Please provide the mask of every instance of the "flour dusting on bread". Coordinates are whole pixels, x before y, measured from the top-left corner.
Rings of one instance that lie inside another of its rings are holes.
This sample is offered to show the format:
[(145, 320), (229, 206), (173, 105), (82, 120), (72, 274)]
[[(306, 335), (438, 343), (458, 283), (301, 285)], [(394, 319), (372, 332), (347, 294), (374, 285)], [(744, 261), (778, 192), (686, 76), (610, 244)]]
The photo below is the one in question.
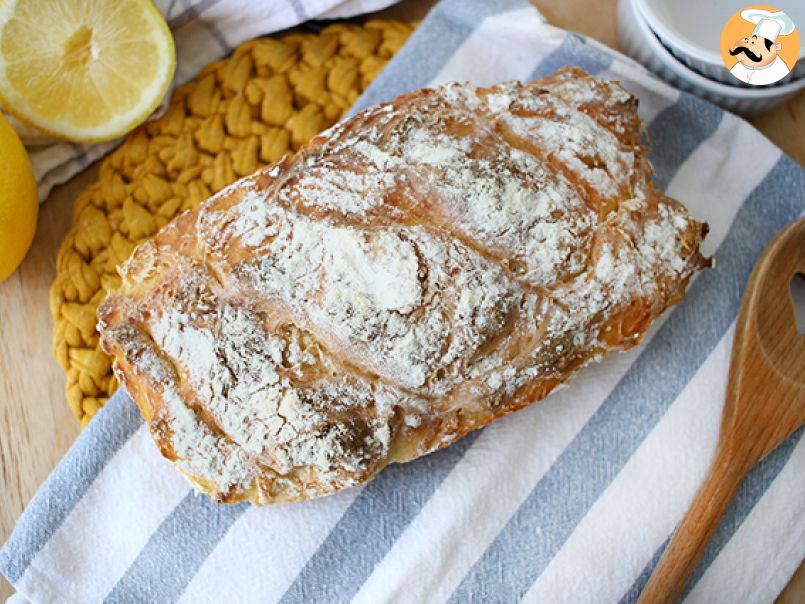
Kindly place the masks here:
[(116, 373), (139, 404), (160, 447), (197, 487), (219, 500), (263, 503), (307, 499), (367, 481), (390, 462), (405, 461), (441, 447), (502, 415), (541, 399), (590, 360), (637, 343), (654, 318), (679, 298), (691, 274), (708, 264), (697, 251), (705, 230), (680, 205), (653, 188), (640, 137), (635, 100), (619, 86), (571, 69), (531, 84), (511, 82), (485, 89), (459, 83), (421, 90), (367, 110), (321, 134), (297, 154), (236, 183), (162, 230), (154, 241), (138, 248), (122, 270), (123, 285), (99, 310), (103, 347), (115, 356)]

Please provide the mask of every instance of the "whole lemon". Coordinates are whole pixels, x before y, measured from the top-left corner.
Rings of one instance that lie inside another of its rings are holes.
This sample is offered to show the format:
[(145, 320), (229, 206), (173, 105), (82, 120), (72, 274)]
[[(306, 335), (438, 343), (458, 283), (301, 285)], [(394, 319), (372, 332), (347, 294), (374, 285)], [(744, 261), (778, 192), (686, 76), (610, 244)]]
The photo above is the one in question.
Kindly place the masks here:
[(38, 212), (38, 198), (36, 184), (27, 153), (19, 138), (4, 116), (0, 112), (0, 281), (4, 280), (13, 273), (22, 261), (32, 242), (36, 228)]

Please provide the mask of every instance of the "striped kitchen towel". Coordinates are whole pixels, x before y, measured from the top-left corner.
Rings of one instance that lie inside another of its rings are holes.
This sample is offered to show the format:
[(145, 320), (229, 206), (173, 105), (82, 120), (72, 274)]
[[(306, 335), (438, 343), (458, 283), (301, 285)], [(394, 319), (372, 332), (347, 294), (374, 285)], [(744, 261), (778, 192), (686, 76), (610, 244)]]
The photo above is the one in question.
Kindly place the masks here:
[[(234, 48), (243, 42), (256, 37), (289, 28), (311, 19), (325, 19), (346, 17), (379, 10), (397, 2), (399, 0), (263, 0), (256, 2), (249, 0), (152, 0), (164, 16), (173, 34), (176, 48), (176, 70), (171, 90), (195, 77), (204, 66), (231, 53)], [(54, 186), (63, 183), (120, 144), (124, 139), (95, 144), (72, 144), (55, 139), (10, 117), (11, 123), (26, 145), (37, 183), (40, 202), (44, 201)], [(158, 116), (167, 107), (169, 95), (154, 115)]]
[[(361, 108), (423, 85), (466, 79), (480, 84), (541, 77), (564, 65), (578, 65), (598, 76), (616, 79), (637, 95), (653, 148), (651, 156), (659, 186), (712, 226), (703, 251), (717, 257), (717, 267), (695, 278), (684, 301), (653, 326), (641, 346), (585, 369), (566, 389), (418, 461), (385, 469), (374, 482), (330, 497), (299, 504), (261, 508), (217, 505), (195, 494), (156, 450), (132, 401), (121, 391), (103, 408), (32, 501), (0, 556), (0, 568), (21, 593), (34, 602), (480, 602), (634, 602), (701, 481), (715, 449), (735, 321), (741, 295), (753, 265), (772, 236), (805, 211), (805, 172), (743, 120), (660, 82), (633, 62), (585, 38), (549, 26), (526, 0), (445, 0), (435, 8), (358, 104)], [(805, 446), (800, 429), (748, 475), (693, 576), (685, 597), (691, 602), (772, 602), (805, 555)]]

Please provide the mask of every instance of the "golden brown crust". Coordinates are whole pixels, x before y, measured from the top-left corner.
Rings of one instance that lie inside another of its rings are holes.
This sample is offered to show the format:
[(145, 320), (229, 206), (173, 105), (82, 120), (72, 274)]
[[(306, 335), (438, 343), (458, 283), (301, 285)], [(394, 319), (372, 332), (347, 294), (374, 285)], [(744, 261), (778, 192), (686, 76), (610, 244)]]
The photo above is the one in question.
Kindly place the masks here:
[(634, 346), (661, 311), (680, 300), (690, 275), (709, 264), (698, 251), (707, 228), (652, 186), (641, 146), (635, 99), (618, 85), (569, 68), (539, 82), (502, 84), (485, 90), (456, 84), (413, 92), (361, 113), (315, 138), (300, 152), (233, 185), (164, 228), (154, 240), (137, 248), (122, 270), (122, 286), (98, 310), (103, 346), (114, 358), (115, 372), (140, 408), (159, 447), (196, 486), (219, 501), (266, 503), (307, 499), (367, 481), (388, 463), (405, 461), (430, 452), (495, 419), (543, 398), (584, 364), (608, 352)]

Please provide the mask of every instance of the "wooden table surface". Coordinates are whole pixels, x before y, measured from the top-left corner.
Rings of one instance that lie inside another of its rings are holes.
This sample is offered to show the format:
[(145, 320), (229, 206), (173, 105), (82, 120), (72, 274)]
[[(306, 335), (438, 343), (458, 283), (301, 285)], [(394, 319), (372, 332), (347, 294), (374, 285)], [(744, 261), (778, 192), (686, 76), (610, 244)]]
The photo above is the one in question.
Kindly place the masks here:
[[(41, 206), (37, 234), (31, 249), (19, 270), (0, 286), (0, 543), (5, 542), (17, 518), (38, 487), (56, 465), (79, 431), (79, 425), (68, 409), (64, 395), (65, 377), (51, 354), (52, 321), (50, 316), (48, 291), (56, 273), (55, 260), (59, 244), (70, 227), (73, 202), (79, 193), (97, 178), (99, 164), (95, 164), (55, 190)], [(550, 23), (588, 35), (614, 48), (618, 48), (615, 13), (615, 0), (569, 0), (560, 3), (549, 0), (532, 0)], [(764, 134), (802, 165), (805, 165), (805, 91), (784, 105), (753, 122)], [(383, 12), (379, 16), (409, 20), (421, 19), (435, 0), (405, 0)], [(778, 601), (784, 603), (805, 602), (805, 563), (799, 570)], [(0, 602), (13, 592), (5, 579), (0, 577)]]

